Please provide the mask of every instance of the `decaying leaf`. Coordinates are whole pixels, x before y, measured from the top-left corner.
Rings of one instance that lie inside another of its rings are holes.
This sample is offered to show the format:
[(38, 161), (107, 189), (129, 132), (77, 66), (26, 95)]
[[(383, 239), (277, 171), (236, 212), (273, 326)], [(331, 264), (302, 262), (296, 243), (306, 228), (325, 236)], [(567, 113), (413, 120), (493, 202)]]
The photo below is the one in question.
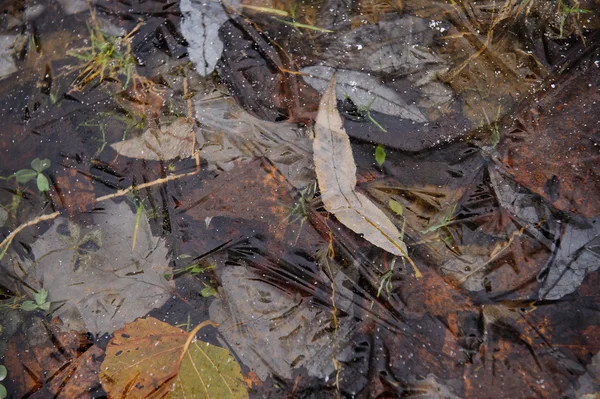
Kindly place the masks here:
[(195, 105), (196, 115), (201, 125), (197, 135), (197, 139), (200, 150), (200, 157), (208, 162), (208, 169), (232, 170), (238, 162), (248, 162), (255, 157), (264, 156), (274, 163), (278, 170), (297, 188), (302, 188), (314, 181), (314, 167), (312, 161), (312, 145), (307, 133), (293, 124), (283, 122), (277, 123), (262, 120), (251, 115), (239, 107), (231, 97), (214, 96), (197, 100)]
[(421, 275), (408, 256), (406, 246), (400, 239), (401, 234), (396, 227), (380, 209), (364, 195), (356, 191), (356, 168), (349, 139), (343, 127), (343, 123), (337, 109), (335, 91), (337, 78), (333, 77), (321, 100), (315, 126), (315, 138), (313, 142), (313, 149), (316, 173), (322, 199), (326, 209), (337, 217), (339, 221), (356, 233), (361, 234), (371, 243), (395, 255), (406, 258), (413, 265), (417, 278)]
[[(180, 4), (180, 9), (185, 17), (181, 25), (182, 32), (189, 44), (188, 49), (190, 58), (196, 65), (197, 72), (203, 76), (206, 76), (214, 70), (223, 50), (223, 44), (219, 38), (218, 31), (221, 25), (229, 19), (222, 2), (215, 0), (202, 1), (194, 0), (183, 0)], [(231, 6), (238, 5), (240, 0), (235, 0), (226, 2)]]
[[(31, 287), (43, 287), (49, 292), (48, 301), (53, 303), (54, 314), (61, 317), (70, 328), (88, 331), (98, 334), (111, 332), (161, 306), (167, 301), (174, 283), (165, 279), (164, 274), (169, 271), (167, 256), (168, 251), (163, 240), (153, 236), (144, 212), (137, 222), (136, 215), (124, 201), (119, 204), (107, 202), (103, 212), (94, 212), (92, 225), (81, 225), (62, 217), (56, 219), (50, 228), (33, 243), (31, 252), (35, 260), (21, 260), (14, 254), (11, 261), (14, 273)], [(132, 251), (132, 244), (137, 223), (137, 245)]]
[(91, 343), (84, 334), (80, 334), (65, 327), (57, 317), (49, 322), (35, 316), (25, 324), (9, 341), (4, 362), (10, 372), (11, 388), (11, 397), (49, 397), (92, 398), (94, 391), (100, 390), (97, 375), (100, 369), (100, 359), (104, 352), (96, 344), (90, 347)]
[(66, 169), (58, 169), (57, 173), (55, 186), (58, 198), (55, 199), (55, 206), (64, 208), (71, 217), (78, 213), (87, 212), (91, 211), (95, 205), (95, 195), (92, 180), (81, 171), (74, 167)]
[(195, 339), (196, 333), (203, 327), (213, 322), (203, 322), (190, 333), (150, 317), (136, 320), (117, 331), (107, 347), (106, 357), (101, 366), (100, 381), (110, 397), (148, 397), (157, 398), (161, 397), (184, 398), (246, 398), (248, 395), (240, 367), (228, 350)]
[(421, 123), (429, 121), (416, 106), (407, 104), (405, 100), (394, 90), (385, 86), (377, 79), (366, 73), (355, 71), (331, 68), (326, 66), (311, 66), (302, 69), (302, 73), (307, 74), (304, 76), (305, 81), (321, 93), (324, 93), (335, 73), (337, 83), (335, 94), (338, 99), (342, 100), (349, 97), (358, 108), (375, 111), (399, 117)]
[(121, 155), (133, 158), (151, 160), (159, 160), (166, 161), (177, 157), (184, 158), (191, 156), (193, 151), (194, 133), (194, 124), (193, 120), (184, 117), (176, 119), (172, 124), (160, 126), (160, 129), (150, 128), (143, 133), (142, 135), (125, 141), (112, 144), (111, 147)]
[(573, 218), (565, 223), (555, 223), (549, 205), (538, 199), (532, 194), (519, 190), (519, 186), (507, 176), (495, 170), (491, 170), (490, 177), (502, 206), (515, 214), (520, 222), (535, 226), (542, 224), (546, 221), (548, 228), (555, 236), (554, 240), (546, 238), (541, 230), (528, 229), (529, 234), (534, 235), (537, 240), (553, 253), (537, 276), (540, 283), (539, 296), (544, 299), (558, 299), (575, 291), (581, 284), (586, 276), (600, 267), (600, 217), (587, 219), (579, 218)]
[(549, 300), (558, 299), (577, 290), (587, 275), (600, 267), (600, 216), (583, 225), (572, 223), (566, 225), (561, 237), (560, 244), (555, 253), (553, 263), (547, 268), (547, 272), (543, 271), (540, 275), (543, 279), (540, 289), (540, 297)]
[[(210, 317), (219, 323), (219, 331), (235, 351), (241, 362), (252, 369), (261, 380), (265, 380), (271, 375), (287, 378), (292, 378), (294, 371), (304, 367), (309, 375), (322, 379), (334, 372), (335, 347), (350, 336), (354, 327), (352, 313), (340, 318), (339, 325), (335, 326), (331, 313), (300, 300), (299, 296), (292, 295), (270, 282), (260, 281), (255, 274), (246, 267), (227, 267), (221, 271), (222, 295), (210, 305)], [(342, 284), (347, 281), (343, 274), (339, 272), (333, 283), (336, 287), (335, 304), (344, 311), (352, 312), (352, 306), (347, 299), (352, 297), (352, 293)], [(326, 278), (323, 274), (317, 277)]]
[(431, 26), (431, 21), (410, 15), (404, 15), (400, 18), (395, 14), (392, 18), (387, 18), (374, 23), (360, 26), (345, 33), (328, 45), (322, 57), (329, 66), (354, 70), (381, 72), (392, 74), (412, 74), (441, 61), (430, 51), (437, 31)]

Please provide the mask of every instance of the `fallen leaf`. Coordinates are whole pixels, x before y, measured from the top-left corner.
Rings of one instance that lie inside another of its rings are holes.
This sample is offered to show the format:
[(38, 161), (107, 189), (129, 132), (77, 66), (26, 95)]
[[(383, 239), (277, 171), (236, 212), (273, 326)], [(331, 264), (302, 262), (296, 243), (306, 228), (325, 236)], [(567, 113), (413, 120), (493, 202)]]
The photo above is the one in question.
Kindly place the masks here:
[(100, 381), (110, 397), (166, 397), (180, 398), (184, 397), (203, 398), (244, 398), (249, 397), (240, 367), (228, 350), (195, 339), (196, 333), (203, 327), (213, 322), (203, 322), (190, 333), (148, 316), (128, 324), (117, 332), (108, 344), (105, 359), (101, 366)]
[[(205, 76), (209, 75), (214, 70), (223, 50), (223, 44), (219, 38), (218, 32), (220, 27), (229, 17), (222, 2), (213, 0), (205, 1), (182, 0), (180, 4), (180, 9), (184, 16), (181, 26), (181, 31), (188, 43), (189, 56), (196, 66), (196, 70), (200, 75)], [(227, 1), (229, 6), (234, 6), (240, 4), (239, 0)]]
[(207, 161), (209, 170), (219, 169), (229, 171), (241, 162), (250, 162), (254, 157), (264, 156), (274, 163), (278, 170), (286, 177), (289, 182), (297, 188), (302, 188), (315, 181), (314, 166), (312, 160), (312, 146), (308, 133), (292, 124), (283, 122), (278, 123), (265, 121), (251, 115), (239, 107), (232, 98), (219, 96), (197, 100), (195, 106), (197, 118), (201, 125), (197, 135), (201, 158)]
[(355, 71), (331, 68), (326, 66), (312, 66), (301, 69), (301, 72), (305, 74), (303, 77), (305, 81), (318, 91), (324, 93), (335, 73), (337, 83), (335, 94), (338, 99), (342, 100), (349, 97), (357, 107), (379, 112), (411, 120), (420, 123), (426, 123), (428, 120), (415, 105), (410, 105), (394, 90), (385, 86), (376, 78), (366, 73)]
[(556, 250), (553, 263), (546, 269), (539, 274), (543, 278), (539, 294), (541, 299), (555, 300), (573, 292), (580, 286), (586, 275), (600, 268), (600, 217), (596, 217), (583, 225), (572, 223), (566, 225), (564, 233), (562, 233), (559, 246)]
[(349, 139), (343, 127), (343, 123), (337, 109), (337, 105), (334, 92), (337, 80), (333, 77), (321, 100), (315, 126), (315, 138), (313, 142), (313, 149), (316, 173), (322, 200), (327, 211), (335, 215), (340, 222), (355, 232), (363, 235), (366, 240), (392, 254), (406, 258), (414, 267), (416, 276), (421, 277), (420, 273), (408, 256), (406, 246), (399, 238), (401, 234), (396, 227), (380, 209), (364, 195), (356, 191), (356, 168)]
[(193, 151), (194, 133), (194, 124), (193, 120), (181, 117), (176, 120), (171, 124), (161, 126), (160, 129), (150, 128), (143, 133), (142, 135), (125, 141), (112, 144), (111, 147), (121, 155), (133, 158), (159, 161), (160, 160), (164, 161), (173, 159), (178, 157), (183, 158), (191, 156)]
[[(273, 375), (286, 378), (292, 378), (294, 371), (300, 368), (305, 368), (309, 375), (322, 379), (334, 372), (334, 365), (332, 361), (336, 354), (336, 347), (347, 339), (355, 325), (351, 316), (352, 308), (347, 298), (352, 298), (352, 293), (341, 284), (347, 280), (341, 272), (334, 281), (336, 306), (342, 309), (341, 313), (350, 312), (349, 316), (339, 317), (340, 323), (336, 328), (331, 313), (302, 300), (300, 295), (291, 293), (272, 281), (258, 279), (259, 273), (254, 273), (246, 267), (226, 267), (221, 272), (222, 295), (210, 305), (210, 317), (219, 323), (219, 331), (227, 342), (232, 346), (243, 363), (255, 372), (260, 380), (264, 380)], [(273, 266), (268, 258), (261, 258), (261, 265)], [(328, 279), (322, 271), (314, 278), (323, 281)], [(301, 278), (292, 274), (288, 272), (286, 277), (294, 280)]]
[(56, 318), (49, 322), (36, 317), (27, 322), (19, 332), (10, 339), (5, 359), (5, 363), (10, 372), (11, 390), (14, 397), (66, 397), (89, 398), (93, 397), (93, 392), (99, 390), (99, 383), (97, 377), (100, 367), (100, 358), (103, 354), (103, 350), (96, 346), (91, 346), (85, 335), (70, 331)]
[(86, 171), (82, 171), (74, 167), (70, 167), (65, 169), (58, 169), (57, 173), (55, 186), (58, 198), (54, 197), (55, 205), (59, 208), (65, 209), (69, 216), (73, 216), (79, 213), (91, 211), (95, 205), (95, 193), (91, 178), (86, 175)]
[(405, 15), (400, 18), (395, 14), (391, 19), (382, 20), (376, 23), (364, 25), (347, 32), (328, 45), (322, 57), (330, 66), (354, 70), (366, 70), (391, 74), (413, 74), (442, 61), (429, 50), (433, 43), (437, 30), (431, 26), (431, 21), (410, 15)]
[[(78, 224), (63, 217), (57, 218), (48, 230), (31, 245), (31, 252), (35, 261), (27, 259), (22, 260), (14, 254), (10, 261), (14, 272), (29, 287), (43, 287), (49, 292), (48, 301), (53, 303), (55, 315), (60, 316), (66, 325), (79, 327), (83, 321), (85, 330), (98, 334), (111, 332), (161, 306), (170, 298), (170, 290), (174, 287), (174, 283), (165, 279), (164, 274), (170, 271), (167, 258), (167, 249), (163, 240), (153, 236), (144, 212), (139, 220), (136, 247), (132, 251), (132, 239), (136, 226), (136, 215), (124, 201), (119, 204), (107, 202), (103, 211), (89, 214), (94, 220), (90, 226)], [(23, 288), (26, 292), (30, 292), (29, 288)]]
[(600, 125), (598, 121), (597, 105), (600, 100), (600, 81), (597, 67), (590, 61), (581, 60), (581, 67), (568, 74), (564, 75), (549, 88), (527, 102), (516, 112), (509, 115), (507, 127), (500, 129), (501, 138), (498, 148), (507, 172), (511, 174), (517, 182), (546, 198), (558, 209), (592, 218), (600, 215), (600, 198), (597, 194), (600, 190), (600, 153), (598, 149), (600, 141)]
[(489, 176), (502, 206), (515, 215), (520, 222), (535, 226), (547, 224), (545, 230), (553, 235), (553, 239), (547, 238), (544, 234), (544, 230), (528, 229), (529, 235), (532, 235), (552, 253), (546, 264), (539, 272), (537, 278), (540, 283), (539, 292), (540, 298), (552, 300), (560, 298), (575, 291), (581, 284), (588, 274), (598, 269), (600, 262), (600, 217), (587, 219), (573, 217), (568, 222), (558, 223), (553, 216), (550, 206), (535, 196), (521, 189), (519, 185), (507, 176), (493, 169)]

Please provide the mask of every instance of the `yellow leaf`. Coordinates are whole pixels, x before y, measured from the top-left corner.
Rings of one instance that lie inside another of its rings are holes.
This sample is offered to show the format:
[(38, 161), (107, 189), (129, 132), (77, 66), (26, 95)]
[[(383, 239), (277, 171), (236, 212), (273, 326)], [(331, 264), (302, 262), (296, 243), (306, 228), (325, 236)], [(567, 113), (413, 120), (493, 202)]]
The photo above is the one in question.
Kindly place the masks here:
[(116, 332), (107, 347), (105, 360), (102, 364), (100, 378), (103, 387), (110, 397), (119, 398), (123, 397), (132, 398), (162, 397), (185, 398), (247, 398), (248, 394), (239, 364), (234, 360), (228, 350), (200, 341), (195, 341), (195, 336), (200, 328), (213, 323), (209, 321), (201, 324), (190, 333), (148, 316), (128, 324)]
[(315, 137), (313, 144), (315, 167), (322, 200), (327, 211), (335, 215), (340, 222), (375, 245), (395, 255), (406, 258), (414, 268), (416, 277), (422, 277), (416, 266), (408, 256), (406, 246), (400, 239), (401, 234), (396, 227), (379, 208), (364, 195), (356, 191), (356, 168), (349, 139), (344, 129), (342, 120), (337, 110), (335, 91), (336, 84), (334, 76), (321, 100), (315, 126)]

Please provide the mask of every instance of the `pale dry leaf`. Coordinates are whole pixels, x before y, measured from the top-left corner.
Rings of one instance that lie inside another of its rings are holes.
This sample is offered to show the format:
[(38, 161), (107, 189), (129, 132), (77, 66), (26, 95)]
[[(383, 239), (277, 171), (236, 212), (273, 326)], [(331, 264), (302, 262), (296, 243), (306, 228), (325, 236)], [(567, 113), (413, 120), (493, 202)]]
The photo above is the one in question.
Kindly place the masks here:
[(396, 227), (380, 209), (364, 195), (356, 191), (356, 168), (348, 136), (343, 127), (343, 123), (337, 109), (335, 90), (337, 78), (333, 77), (321, 100), (315, 126), (315, 138), (313, 142), (313, 149), (316, 173), (322, 200), (326, 210), (335, 215), (340, 222), (373, 244), (395, 255), (406, 258), (415, 267), (415, 274), (420, 278), (420, 274), (408, 256), (406, 246), (400, 239), (401, 234)]
[(149, 128), (140, 136), (117, 143), (112, 144), (111, 147), (121, 155), (132, 158), (159, 161), (167, 161), (178, 157), (183, 158), (191, 156), (193, 151), (194, 134), (194, 121), (190, 119), (181, 117), (169, 125), (163, 125), (159, 129)]

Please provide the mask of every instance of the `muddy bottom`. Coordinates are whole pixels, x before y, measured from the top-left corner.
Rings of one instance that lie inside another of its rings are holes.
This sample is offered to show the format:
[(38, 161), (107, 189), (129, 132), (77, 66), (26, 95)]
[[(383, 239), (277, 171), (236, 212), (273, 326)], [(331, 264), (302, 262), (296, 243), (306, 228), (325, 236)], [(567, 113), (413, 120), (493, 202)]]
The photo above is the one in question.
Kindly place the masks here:
[(148, 1), (12, 0), (0, 6), (0, 398), (196, 397), (201, 398), (325, 397), (514, 398), (595, 398), (600, 391), (600, 318), (599, 312), (600, 222), (600, 11), (595, 0), (463, 1), (414, 0), (216, 1)]

